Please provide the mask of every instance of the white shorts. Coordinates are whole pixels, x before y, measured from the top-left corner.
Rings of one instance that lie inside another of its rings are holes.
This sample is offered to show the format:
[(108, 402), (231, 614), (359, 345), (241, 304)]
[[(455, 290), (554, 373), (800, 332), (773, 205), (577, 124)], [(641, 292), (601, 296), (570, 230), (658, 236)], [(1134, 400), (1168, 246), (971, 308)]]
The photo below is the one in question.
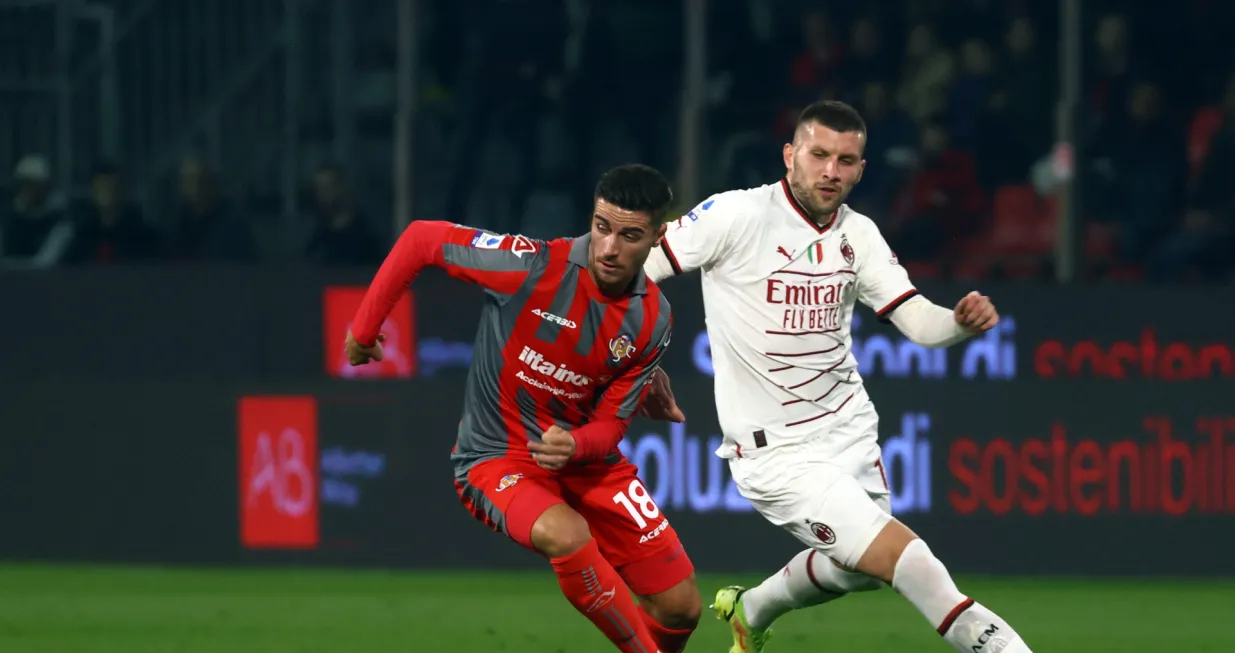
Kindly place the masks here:
[(753, 457), (730, 459), (730, 468), (737, 488), (767, 520), (786, 529), (804, 543), (850, 569), (854, 568), (873, 540), (892, 518), (890, 496), (877, 439), (878, 417), (869, 402), (839, 428), (806, 442), (778, 446)]

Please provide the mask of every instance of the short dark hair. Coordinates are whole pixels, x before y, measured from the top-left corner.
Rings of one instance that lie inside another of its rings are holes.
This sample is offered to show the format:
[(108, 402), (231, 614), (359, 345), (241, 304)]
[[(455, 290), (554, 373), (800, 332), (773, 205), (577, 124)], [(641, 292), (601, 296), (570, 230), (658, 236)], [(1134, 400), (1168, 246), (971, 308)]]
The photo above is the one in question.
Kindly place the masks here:
[(654, 227), (663, 223), (674, 200), (671, 185), (664, 175), (652, 167), (640, 164), (629, 164), (616, 167), (604, 173), (600, 178), (595, 188), (594, 199), (601, 199), (620, 208), (630, 211), (649, 213)]
[(867, 133), (866, 124), (857, 110), (845, 102), (833, 100), (821, 100), (808, 105), (800, 114), (797, 123), (797, 127), (814, 122), (840, 133), (853, 132)]

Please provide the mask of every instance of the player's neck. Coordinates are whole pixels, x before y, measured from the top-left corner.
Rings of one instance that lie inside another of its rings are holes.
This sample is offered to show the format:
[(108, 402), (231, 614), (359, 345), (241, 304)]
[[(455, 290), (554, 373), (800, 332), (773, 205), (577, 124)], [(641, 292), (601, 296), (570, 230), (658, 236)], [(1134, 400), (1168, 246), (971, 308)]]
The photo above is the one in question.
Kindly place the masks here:
[(627, 296), (634, 282), (633, 278), (625, 283), (621, 284), (610, 284), (600, 281), (589, 266), (588, 273), (594, 287), (605, 297), (609, 299), (617, 300)]
[(808, 208), (807, 202), (804, 202), (797, 189), (793, 184), (788, 184), (789, 192), (792, 196), (794, 202), (808, 215), (810, 220), (820, 228), (828, 226), (835, 214), (835, 211), (820, 215)]

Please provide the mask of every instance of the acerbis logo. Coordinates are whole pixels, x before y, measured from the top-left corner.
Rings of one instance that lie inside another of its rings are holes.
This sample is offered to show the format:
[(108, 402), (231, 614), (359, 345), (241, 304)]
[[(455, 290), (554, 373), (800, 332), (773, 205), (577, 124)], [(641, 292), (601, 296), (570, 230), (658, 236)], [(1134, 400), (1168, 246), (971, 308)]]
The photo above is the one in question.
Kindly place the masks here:
[(667, 528), (670, 523), (666, 520), (662, 520), (662, 522), (654, 529), (648, 533), (644, 534), (639, 541), (640, 545), (646, 543), (660, 536)]
[(531, 312), (535, 315), (545, 320), (567, 328), (574, 329), (578, 327), (577, 323), (559, 316), (547, 312), (540, 309), (533, 309)]
[(530, 348), (525, 346), (519, 356), (519, 360), (535, 371), (554, 380), (563, 382), (582, 387), (590, 384), (592, 380), (586, 376), (572, 371), (563, 365), (561, 366), (545, 359), (543, 355)]

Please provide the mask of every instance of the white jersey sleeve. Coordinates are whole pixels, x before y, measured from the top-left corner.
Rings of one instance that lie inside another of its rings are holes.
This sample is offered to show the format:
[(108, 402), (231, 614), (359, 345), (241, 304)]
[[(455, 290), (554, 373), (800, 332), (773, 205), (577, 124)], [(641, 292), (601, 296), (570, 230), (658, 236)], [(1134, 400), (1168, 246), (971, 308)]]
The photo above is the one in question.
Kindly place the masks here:
[(675, 221), (669, 223), (660, 247), (653, 250), (645, 264), (645, 273), (656, 282), (668, 277), (702, 269), (709, 269), (718, 263), (732, 248), (737, 238), (738, 227), (748, 202), (737, 193), (728, 192), (712, 196)]
[(862, 249), (857, 254), (856, 274), (859, 300), (874, 311), (881, 321), (888, 322), (890, 314), (898, 307), (918, 293), (905, 270), (875, 224), (863, 215), (864, 226), (861, 230), (861, 236), (856, 245)]

